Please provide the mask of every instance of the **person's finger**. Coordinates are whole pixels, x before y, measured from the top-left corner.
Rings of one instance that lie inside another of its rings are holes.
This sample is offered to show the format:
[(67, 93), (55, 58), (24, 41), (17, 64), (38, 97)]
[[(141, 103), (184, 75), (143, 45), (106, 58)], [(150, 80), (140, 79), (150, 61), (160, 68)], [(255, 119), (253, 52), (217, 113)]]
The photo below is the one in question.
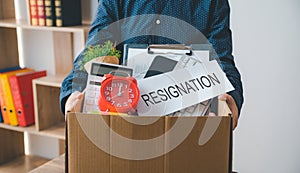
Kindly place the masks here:
[(81, 96), (80, 94), (76, 100), (76, 105), (75, 103), (73, 111), (76, 112), (80, 112), (81, 110), (83, 99), (82, 99), (84, 94), (81, 94)]
[(209, 112), (208, 116), (216, 116), (216, 114), (212, 112)]
[[(67, 112), (75, 112), (77, 110), (79, 109), (77, 108), (76, 107), (78, 107), (77, 104), (78, 106), (83, 97), (84, 93), (83, 93), (76, 91), (72, 93), (67, 100), (65, 106), (65, 114), (67, 114)], [(76, 109), (75, 111), (75, 109), (76, 108)]]
[(237, 127), (238, 121), (238, 109), (236, 105), (235, 101), (231, 95), (227, 94), (223, 94), (218, 97), (219, 99), (227, 102), (228, 106), (231, 111), (232, 115), (231, 113), (232, 121), (232, 126), (233, 130)]
[(226, 101), (227, 97), (226, 98), (226, 94), (221, 94), (223, 95), (219, 95), (218, 98), (219, 100)]
[(233, 125), (232, 128), (233, 130), (237, 127), (238, 123), (238, 117), (232, 116)]

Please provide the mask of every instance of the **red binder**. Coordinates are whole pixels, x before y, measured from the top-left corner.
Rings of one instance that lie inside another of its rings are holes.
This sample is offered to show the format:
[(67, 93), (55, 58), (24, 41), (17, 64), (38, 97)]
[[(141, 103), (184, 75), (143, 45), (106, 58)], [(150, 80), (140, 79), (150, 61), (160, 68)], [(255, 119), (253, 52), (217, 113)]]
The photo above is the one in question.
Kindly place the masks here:
[(9, 124), (15, 126), (19, 125), (18, 124), (17, 116), (15, 112), (15, 108), (13, 102), (12, 94), (11, 93), (11, 89), (9, 83), (9, 77), (17, 74), (26, 72), (33, 71), (33, 69), (26, 68), (22, 68), (22, 69), (11, 71), (3, 73), (0, 73), (0, 88), (1, 106), (3, 117), (4, 122), (5, 124)]
[(34, 123), (34, 108), (33, 97), (32, 80), (38, 78), (45, 76), (46, 76), (46, 72), (45, 70), (43, 71), (37, 71), (19, 74), (9, 77), (10, 86), (12, 91), (12, 95), (14, 102), (15, 108), (17, 115), (19, 126), (23, 126), (24, 127), (30, 125)]

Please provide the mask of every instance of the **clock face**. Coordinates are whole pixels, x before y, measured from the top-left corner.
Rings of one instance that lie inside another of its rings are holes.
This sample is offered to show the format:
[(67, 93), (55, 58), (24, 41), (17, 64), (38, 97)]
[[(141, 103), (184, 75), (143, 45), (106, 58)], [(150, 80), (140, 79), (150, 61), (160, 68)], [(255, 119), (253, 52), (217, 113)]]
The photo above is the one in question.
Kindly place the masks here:
[(101, 86), (105, 88), (104, 89), (102, 93), (103, 94), (102, 96), (106, 101), (108, 103), (112, 106), (117, 110), (127, 109), (128, 107), (130, 108), (137, 98), (138, 96), (138, 94), (135, 88), (135, 87), (131, 81), (121, 80), (115, 79), (108, 82), (105, 86)]

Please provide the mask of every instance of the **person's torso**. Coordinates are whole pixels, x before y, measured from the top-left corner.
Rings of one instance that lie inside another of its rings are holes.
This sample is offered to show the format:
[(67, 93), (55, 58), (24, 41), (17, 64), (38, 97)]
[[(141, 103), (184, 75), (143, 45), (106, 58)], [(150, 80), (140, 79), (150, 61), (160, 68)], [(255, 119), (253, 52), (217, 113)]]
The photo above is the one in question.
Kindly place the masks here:
[(120, 35), (122, 43), (134, 43), (157, 44), (164, 44), (183, 43), (188, 44), (197, 43), (201, 43), (206, 41), (205, 37), (209, 29), (211, 1), (205, 0), (153, 0), (139, 0), (137, 1), (128, 0), (124, 1), (117, 1), (117, 14), (114, 16), (117, 16), (116, 21), (121, 21), (119, 26), (121, 35)]

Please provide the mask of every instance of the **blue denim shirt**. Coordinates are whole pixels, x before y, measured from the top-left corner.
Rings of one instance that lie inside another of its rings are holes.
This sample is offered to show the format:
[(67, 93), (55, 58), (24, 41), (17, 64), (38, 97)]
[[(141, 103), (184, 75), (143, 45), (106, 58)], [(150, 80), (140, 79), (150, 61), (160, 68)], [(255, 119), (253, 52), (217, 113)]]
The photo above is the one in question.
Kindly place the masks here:
[[(118, 43), (117, 48), (121, 50), (124, 44), (134, 43), (137, 44), (173, 44), (178, 43), (185, 44), (208, 43), (212, 44), (215, 51), (215, 58), (218, 58), (223, 70), (232, 84), (236, 89), (229, 93), (234, 99), (240, 112), (243, 102), (243, 91), (240, 73), (236, 68), (232, 54), (232, 40), (231, 31), (229, 27), (230, 10), (228, 0), (137, 0), (100, 0), (98, 6), (97, 13), (94, 19), (87, 39), (86, 46), (91, 45), (100, 44), (108, 40)], [(64, 112), (64, 106), (67, 99), (72, 92), (76, 91), (83, 91), (86, 85), (87, 73), (79, 67), (83, 57), (84, 49), (74, 62), (74, 68), (65, 79), (62, 84), (60, 96), (61, 111)]]

